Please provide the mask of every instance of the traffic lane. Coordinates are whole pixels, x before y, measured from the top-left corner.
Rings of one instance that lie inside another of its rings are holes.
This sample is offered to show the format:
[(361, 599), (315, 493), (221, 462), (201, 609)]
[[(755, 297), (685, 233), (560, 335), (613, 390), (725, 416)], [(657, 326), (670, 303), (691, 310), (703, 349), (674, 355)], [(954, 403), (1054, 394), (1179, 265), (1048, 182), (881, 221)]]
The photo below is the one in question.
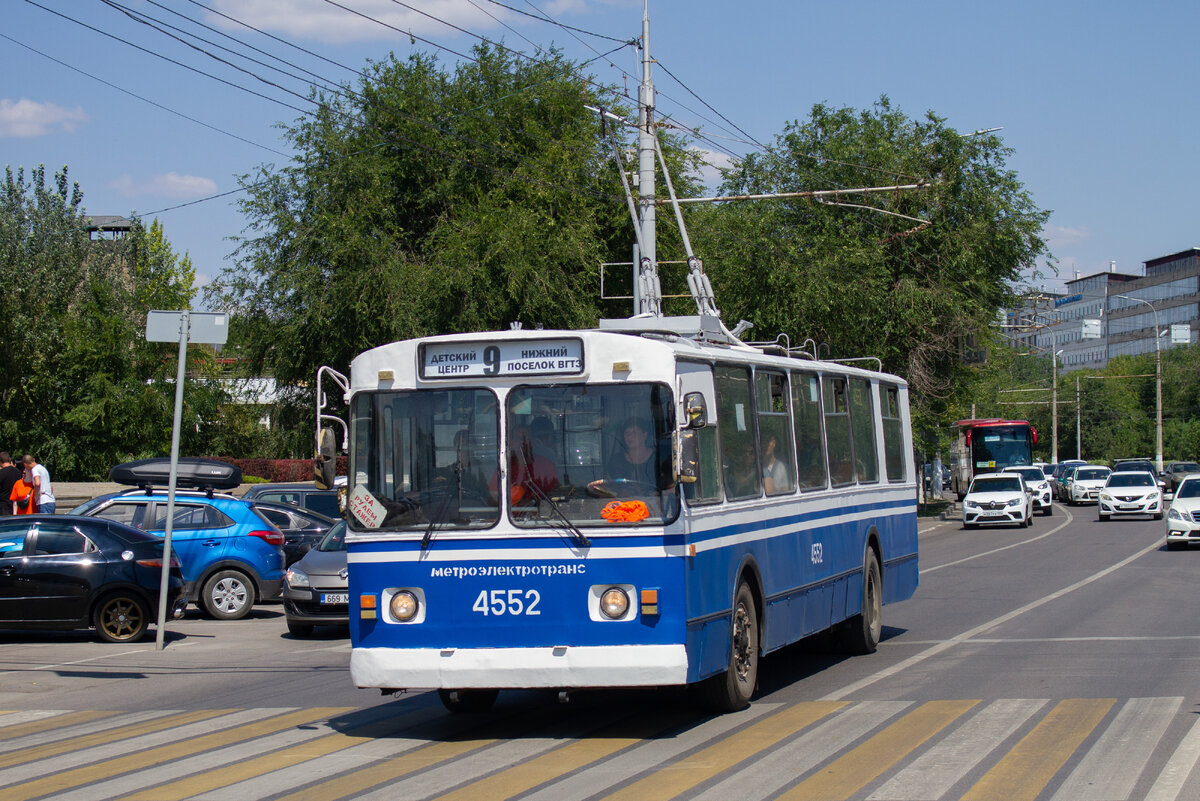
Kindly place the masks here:
[(1200, 621), (1180, 611), (1181, 599), (1190, 598), (1200, 551), (1167, 552), (1162, 543), (1162, 522), (1126, 520), (1102, 524), (1078, 519), (1056, 536), (926, 575), (915, 599), (884, 609), (889, 631), (876, 656), (843, 661), (805, 684), (827, 693), (816, 697), (893, 698), (1075, 696), (1093, 697), (1102, 690), (1113, 696), (1193, 696), (1195, 671), (1200, 665)]
[(353, 687), (348, 676), (349, 642), (347, 629), (319, 628), (315, 637), (302, 640), (290, 636), (280, 606), (259, 606), (247, 618), (235, 621), (207, 620), (193, 610), (184, 619), (167, 623), (166, 648), (156, 652), (152, 636), (141, 643), (113, 644), (97, 642), (93, 633), (82, 631), (61, 632), (3, 630), (0, 639), (0, 709), (59, 708), (192, 708), (208, 706), (290, 706), (319, 700), (323, 703), (360, 706), (379, 702), (380, 696)]

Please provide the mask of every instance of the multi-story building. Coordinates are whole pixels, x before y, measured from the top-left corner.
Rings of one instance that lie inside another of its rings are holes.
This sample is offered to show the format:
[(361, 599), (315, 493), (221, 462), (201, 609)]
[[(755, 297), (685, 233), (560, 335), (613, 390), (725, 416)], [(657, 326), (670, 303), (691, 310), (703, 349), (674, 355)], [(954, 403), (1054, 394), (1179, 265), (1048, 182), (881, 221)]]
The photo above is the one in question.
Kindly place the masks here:
[[(1067, 281), (1064, 294), (1041, 294), (1007, 314), (1008, 331), (1016, 346), (1045, 352), (1060, 351), (1058, 363), (1062, 371), (1104, 367), (1113, 357), (1155, 352), (1156, 326), (1160, 337), (1157, 345), (1164, 350), (1172, 346), (1171, 325), (1188, 324), (1191, 342), (1196, 342), (1200, 331), (1200, 247), (1146, 261), (1142, 276), (1111, 270)], [(1099, 321), (1099, 338), (1084, 338), (1085, 321)]]

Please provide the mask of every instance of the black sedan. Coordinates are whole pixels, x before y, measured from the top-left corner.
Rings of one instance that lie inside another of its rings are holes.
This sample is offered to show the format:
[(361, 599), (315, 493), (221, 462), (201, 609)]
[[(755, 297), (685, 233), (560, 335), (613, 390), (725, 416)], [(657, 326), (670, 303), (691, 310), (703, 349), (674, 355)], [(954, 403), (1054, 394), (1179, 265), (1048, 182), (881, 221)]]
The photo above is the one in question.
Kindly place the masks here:
[(252, 507), (284, 534), (283, 550), (286, 568), (302, 558), (310, 549), (318, 545), (336, 521), (320, 513), (284, 502), (252, 501)]
[[(163, 556), (163, 539), (133, 527), (105, 519), (58, 515), (32, 515), (0, 518), (0, 627), (69, 629), (94, 627), (100, 638), (109, 642), (129, 642), (141, 639), (157, 615)], [(183, 585), (179, 561), (172, 555), (169, 572), (167, 602), (171, 615), (177, 617), (183, 611)]]

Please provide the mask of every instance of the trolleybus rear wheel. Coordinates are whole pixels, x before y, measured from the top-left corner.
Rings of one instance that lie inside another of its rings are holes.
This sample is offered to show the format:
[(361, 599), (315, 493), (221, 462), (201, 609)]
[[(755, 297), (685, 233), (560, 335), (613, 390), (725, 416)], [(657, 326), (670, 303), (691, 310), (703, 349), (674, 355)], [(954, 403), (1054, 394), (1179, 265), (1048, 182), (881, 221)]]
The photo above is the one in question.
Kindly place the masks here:
[(881, 638), (882, 628), (882, 587), (881, 572), (878, 559), (873, 548), (868, 547), (864, 563), (862, 577), (862, 612), (846, 622), (842, 631), (841, 639), (844, 650), (850, 653), (860, 655), (874, 653)]

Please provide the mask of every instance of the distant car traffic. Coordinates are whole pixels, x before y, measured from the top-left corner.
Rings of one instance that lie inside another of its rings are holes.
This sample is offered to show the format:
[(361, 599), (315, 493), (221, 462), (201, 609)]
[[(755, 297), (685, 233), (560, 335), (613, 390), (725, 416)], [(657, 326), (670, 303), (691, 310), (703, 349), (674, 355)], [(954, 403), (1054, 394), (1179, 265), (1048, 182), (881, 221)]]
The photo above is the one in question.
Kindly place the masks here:
[(255, 510), (283, 533), (283, 550), (286, 567), (301, 559), (308, 550), (321, 542), (327, 532), (337, 522), (333, 519), (314, 511), (289, 504), (266, 501), (251, 501)]
[(1167, 513), (1166, 532), (1166, 546), (1168, 550), (1184, 548), (1191, 542), (1200, 542), (1200, 475), (1192, 474), (1182, 478), (1175, 493), (1174, 499)]
[(1040, 467), (1033, 466), (1004, 467), (1003, 473), (1015, 473), (1021, 475), (1032, 495), (1034, 507), (1045, 515), (1052, 515), (1052, 486)]
[(1184, 477), (1191, 474), (1200, 474), (1200, 463), (1193, 461), (1169, 461), (1164, 464), (1164, 470), (1159, 475), (1166, 496), (1173, 496), (1177, 487)]
[[(172, 523), (172, 549), (181, 562), (187, 600), (200, 604), (215, 619), (239, 619), (246, 616), (257, 601), (278, 599), (282, 586), (284, 535), (247, 502), (214, 490), (240, 483), (240, 469), (214, 460), (180, 459), (180, 475), (186, 478), (184, 484), (192, 489), (176, 490)], [(115, 466), (109, 476), (120, 483), (136, 483), (139, 488), (110, 493), (92, 499), (71, 510), (72, 515), (112, 519), (164, 537), (169, 501), (165, 481), (168, 459), (152, 459)], [(223, 466), (230, 472), (217, 476), (207, 474)]]
[(970, 529), (982, 524), (1011, 524), (1019, 526), (1032, 526), (1032, 497), (1021, 475), (1007, 473), (979, 474), (971, 482), (962, 503), (964, 528)]
[(1143, 470), (1133, 471), (1114, 471), (1108, 477), (1098, 499), (1100, 521), (1106, 521), (1112, 516), (1148, 515), (1156, 519), (1163, 519), (1163, 505), (1162, 494), (1154, 475)]
[[(55, 515), (25, 515), (0, 518), (0, 628), (93, 628), (102, 640), (118, 643), (140, 640), (157, 616), (162, 573), (163, 544), (162, 539), (115, 521)], [(178, 616), (183, 611), (183, 581), (178, 560), (173, 555), (169, 569), (167, 594), (168, 616)]]
[(1067, 503), (1070, 505), (1086, 503), (1096, 503), (1111, 471), (1107, 466), (1099, 465), (1081, 465), (1075, 469), (1070, 479), (1067, 489)]
[(1068, 486), (1075, 470), (1087, 463), (1081, 463), (1061, 464), (1060, 462), (1052, 487), (1055, 498), (1065, 503), (1069, 501)]
[(303, 558), (286, 571), (283, 600), (288, 629), (293, 636), (302, 637), (311, 636), (316, 625), (348, 625), (349, 607), (347, 557), (345, 540), (346, 524), (343, 520), (338, 522), (326, 534), (318, 546), (308, 551)]
[(330, 518), (337, 519), (341, 517), (338, 501), (338, 489), (320, 490), (311, 482), (278, 482), (257, 484), (250, 487), (242, 496), (243, 500), (270, 501), (290, 504), (315, 511)]

